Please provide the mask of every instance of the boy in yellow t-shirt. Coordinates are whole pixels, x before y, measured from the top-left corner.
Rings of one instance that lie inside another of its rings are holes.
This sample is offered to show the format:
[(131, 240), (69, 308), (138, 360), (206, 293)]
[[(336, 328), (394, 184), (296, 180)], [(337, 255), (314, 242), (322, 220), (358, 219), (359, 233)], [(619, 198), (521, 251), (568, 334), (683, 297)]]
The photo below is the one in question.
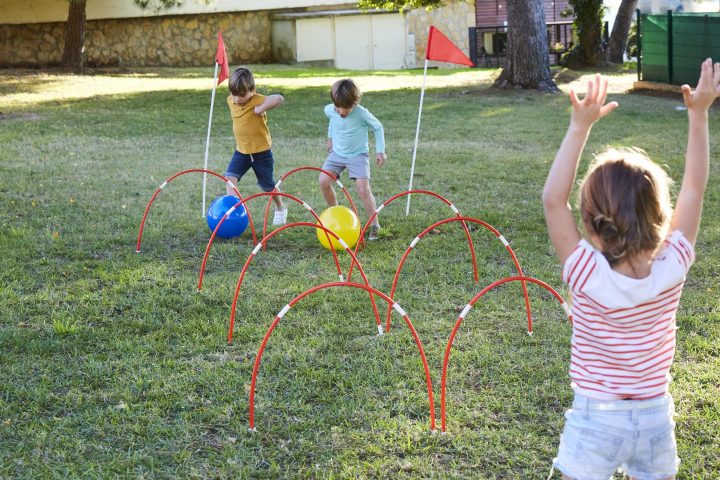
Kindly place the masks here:
[[(267, 95), (257, 94), (253, 74), (248, 68), (240, 67), (233, 71), (229, 79), (229, 89), (231, 94), (227, 99), (233, 123), (233, 132), (236, 144), (235, 151), (224, 175), (228, 181), (237, 187), (238, 181), (251, 167), (257, 178), (259, 187), (266, 192), (274, 191), (275, 187), (273, 176), (274, 161), (271, 149), (271, 139), (265, 112), (282, 104), (285, 100), (280, 94)], [(275, 209), (273, 225), (281, 225), (286, 223), (287, 217), (287, 209), (279, 196), (272, 196)], [(234, 195), (233, 189), (227, 186), (227, 195)]]

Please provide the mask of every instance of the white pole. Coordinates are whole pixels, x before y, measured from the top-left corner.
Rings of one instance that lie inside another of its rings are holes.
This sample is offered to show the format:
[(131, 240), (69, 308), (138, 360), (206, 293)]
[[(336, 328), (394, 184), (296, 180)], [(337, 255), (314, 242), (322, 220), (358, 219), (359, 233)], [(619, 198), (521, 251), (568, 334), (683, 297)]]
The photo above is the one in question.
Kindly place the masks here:
[[(215, 63), (213, 85), (209, 117), (207, 134), (204, 158), (204, 169), (208, 170), (208, 160), (209, 146), (213, 113), (214, 101), (217, 83), (218, 63)], [(202, 218), (205, 218), (206, 208), (206, 187), (207, 173), (203, 172), (202, 200)]]
[[(424, 96), (428, 63), (428, 59), (425, 59), (423, 77), (418, 116), (415, 139), (412, 157), (411, 169), (408, 190), (412, 190), (415, 163), (419, 136), (421, 118)], [(406, 210), (406, 216), (409, 215), (411, 195), (408, 194)]]

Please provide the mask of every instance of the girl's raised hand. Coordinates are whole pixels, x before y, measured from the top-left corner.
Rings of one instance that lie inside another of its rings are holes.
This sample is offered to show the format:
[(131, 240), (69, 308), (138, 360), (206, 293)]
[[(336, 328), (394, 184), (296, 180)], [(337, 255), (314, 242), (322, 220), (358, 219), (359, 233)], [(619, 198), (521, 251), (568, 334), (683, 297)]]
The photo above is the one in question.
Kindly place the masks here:
[(571, 124), (575, 124), (582, 127), (589, 128), (595, 123), (613, 110), (618, 107), (618, 103), (613, 101), (606, 104), (608, 83), (607, 79), (602, 77), (600, 74), (596, 74), (594, 78), (589, 80), (586, 94), (582, 100), (580, 100), (574, 90), (571, 89), (569, 94), (573, 110), (571, 117)]
[(686, 84), (681, 87), (684, 101), (688, 109), (698, 109), (707, 110), (713, 102), (720, 94), (720, 62), (713, 65), (712, 61), (709, 57), (701, 64), (701, 72), (696, 89), (692, 90), (690, 86)]

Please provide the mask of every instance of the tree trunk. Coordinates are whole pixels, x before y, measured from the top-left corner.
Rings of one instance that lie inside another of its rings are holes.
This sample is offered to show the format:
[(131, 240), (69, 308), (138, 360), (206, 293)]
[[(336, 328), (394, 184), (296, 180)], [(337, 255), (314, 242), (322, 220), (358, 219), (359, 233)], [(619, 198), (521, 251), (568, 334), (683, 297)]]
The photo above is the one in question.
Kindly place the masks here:
[(493, 86), (500, 88), (509, 88), (520, 87), (526, 89), (535, 89), (547, 92), (555, 92), (559, 91), (552, 77), (549, 64), (549, 49), (544, 10), (544, 0), (507, 0), (506, 8), (508, 21), (507, 44), (507, 56), (503, 70)]
[(618, 64), (623, 63), (624, 57), (624, 51), (626, 46), (628, 35), (633, 19), (638, 0), (622, 0), (616, 17), (613, 26), (610, 38), (608, 43), (607, 56), (608, 61)]
[(573, 10), (575, 18), (574, 23), (578, 38), (578, 44), (562, 59), (561, 64), (571, 68), (605, 66), (606, 60), (602, 35), (603, 25), (602, 18), (603, 0), (570, 0), (569, 3)]
[(65, 41), (61, 65), (63, 67), (78, 72), (82, 71), (83, 63), (83, 54), (86, 19), (86, 0), (69, 0), (68, 16), (65, 28)]

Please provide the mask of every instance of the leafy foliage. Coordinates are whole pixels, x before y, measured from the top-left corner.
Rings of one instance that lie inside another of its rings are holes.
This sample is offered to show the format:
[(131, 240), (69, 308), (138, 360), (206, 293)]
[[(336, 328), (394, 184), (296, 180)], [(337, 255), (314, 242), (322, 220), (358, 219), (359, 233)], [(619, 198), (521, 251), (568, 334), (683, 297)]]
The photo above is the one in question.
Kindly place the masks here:
[(628, 57), (637, 57), (638, 51), (638, 44), (637, 39), (638, 41), (637, 28), (637, 22), (633, 22), (631, 25), (627, 40), (626, 51)]
[[(144, 9), (152, 10), (157, 12), (158, 11), (174, 7), (179, 6), (185, 3), (185, 0), (132, 0), (135, 4)], [(193, 0), (195, 3), (208, 5), (214, 3), (216, 0)]]
[(569, 0), (569, 6), (574, 14), (574, 24), (578, 37), (578, 42), (563, 58), (561, 62), (564, 66), (575, 67), (600, 66), (605, 64), (604, 48), (602, 35), (603, 27), (602, 21), (604, 8), (602, 0)]
[(389, 11), (394, 10), (399, 10), (401, 11), (419, 8), (431, 9), (442, 5), (442, 0), (358, 0), (358, 7), (364, 10), (380, 9)]
[(166, 8), (170, 8), (184, 4), (183, 0), (133, 0), (133, 2), (141, 8), (145, 9), (149, 9), (154, 11), (158, 11)]

